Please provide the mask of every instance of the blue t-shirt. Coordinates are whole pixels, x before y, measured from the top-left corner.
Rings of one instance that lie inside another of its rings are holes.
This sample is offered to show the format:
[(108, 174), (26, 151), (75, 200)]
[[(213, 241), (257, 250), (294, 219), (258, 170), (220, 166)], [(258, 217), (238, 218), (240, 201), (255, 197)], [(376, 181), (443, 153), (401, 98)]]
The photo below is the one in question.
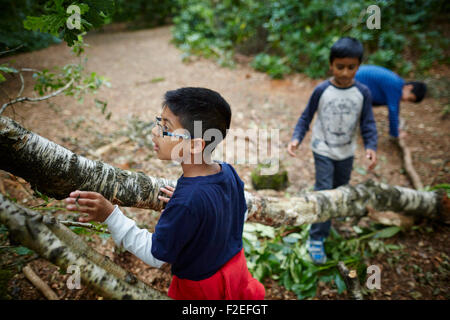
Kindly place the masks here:
[(399, 115), (399, 106), (402, 96), (402, 91), (404, 84), (404, 80), (399, 76), (390, 70), (380, 66), (370, 65), (362, 65), (358, 70), (354, 78), (368, 87), (371, 93), (374, 106), (375, 105), (387, 105), (389, 113), (389, 123), (390, 125), (389, 134), (394, 137), (398, 137)]
[(152, 237), (152, 254), (155, 258), (172, 264), (172, 273), (180, 278), (197, 281), (208, 278), (218, 271), (222, 266), (242, 249), (242, 236), (244, 221), (244, 217), (247, 207), (244, 192), (244, 184), (232, 166), (222, 161), (220, 173), (206, 176), (190, 177), (181, 176), (178, 180), (176, 188), (171, 198), (160, 217)]

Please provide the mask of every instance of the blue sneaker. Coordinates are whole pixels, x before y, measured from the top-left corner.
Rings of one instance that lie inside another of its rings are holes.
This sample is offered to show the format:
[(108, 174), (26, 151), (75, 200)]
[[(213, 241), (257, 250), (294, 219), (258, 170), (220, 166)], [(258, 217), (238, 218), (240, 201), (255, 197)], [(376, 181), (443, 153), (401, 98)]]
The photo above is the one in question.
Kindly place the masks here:
[(309, 238), (308, 239), (306, 245), (307, 245), (307, 249), (311, 258), (315, 264), (324, 264), (327, 260), (326, 254), (324, 248), (324, 239), (322, 238), (318, 240), (313, 240)]

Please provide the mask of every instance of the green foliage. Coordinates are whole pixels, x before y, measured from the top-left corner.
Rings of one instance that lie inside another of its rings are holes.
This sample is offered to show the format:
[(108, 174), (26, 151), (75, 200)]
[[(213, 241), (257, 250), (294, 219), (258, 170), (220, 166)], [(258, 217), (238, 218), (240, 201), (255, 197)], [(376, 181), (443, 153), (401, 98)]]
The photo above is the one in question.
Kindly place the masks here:
[(96, 234), (97, 235), (101, 237), (102, 239), (106, 239), (110, 238), (110, 234), (105, 231), (107, 231), (107, 227), (105, 224), (101, 224), (97, 222), (91, 221), (90, 223), (93, 227), (93, 229), (85, 228), (84, 227), (72, 226), (69, 227), (73, 232), (79, 235), (84, 235), (88, 236), (88, 239), (91, 239), (92, 235)]
[[(174, 41), (187, 55), (196, 54), (218, 59), (222, 65), (233, 65), (232, 57), (235, 52), (242, 52), (246, 54), (257, 54), (252, 64), (255, 69), (269, 73), (270, 77), (278, 78), (291, 72), (303, 72), (312, 77), (324, 77), (328, 71), (329, 50), (333, 42), (344, 35), (358, 38), (365, 46), (366, 58), (364, 62), (384, 66), (405, 75), (411, 71), (422, 73), (429, 69), (434, 62), (449, 62), (443, 53), (450, 43), (433, 23), (439, 19), (440, 12), (448, 11), (449, 3), (443, 0), (375, 1), (370, 0), (358, 1), (349, 0), (335, 1), (317, 0), (313, 1), (303, 0), (261, 0), (222, 1), (200, 0), (177, 0), (181, 11), (173, 20), (175, 25), (173, 31)], [(381, 8), (381, 29), (367, 29), (366, 22), (368, 18), (367, 7), (374, 4)], [(412, 47), (415, 51), (410, 53)]]
[(46, 33), (28, 30), (24, 29), (23, 20), (29, 15), (35, 15), (44, 13), (43, 1), (21, 0), (0, 0), (0, 51), (5, 51), (15, 49), (18, 51), (12, 51), (10, 54), (22, 51), (29, 51), (44, 48), (54, 43), (61, 42), (58, 38)]
[(6, 74), (9, 73), (16, 73), (19, 71), (9, 66), (8, 63), (5, 63), (0, 65), (0, 83), (6, 81), (6, 79), (4, 75), (2, 73)]
[(290, 67), (285, 64), (286, 60), (277, 56), (269, 55), (265, 53), (260, 53), (255, 57), (251, 63), (251, 66), (257, 70), (268, 73), (272, 78), (278, 79), (283, 78), (283, 76), (291, 71)]
[[(106, 23), (108, 15), (111, 15), (114, 11), (114, 0), (84, 0), (80, 1), (66, 0), (49, 0), (44, 3), (45, 13), (40, 15), (27, 16), (23, 23), (27, 30), (39, 31), (44, 33), (48, 33), (56, 37), (63, 38), (69, 46), (73, 46), (80, 35), (87, 31), (98, 28)], [(80, 28), (69, 28), (66, 22), (70, 19), (74, 12), (67, 9), (72, 5), (79, 6), (80, 12)]]
[(444, 184), (440, 184), (432, 186), (428, 186), (424, 188), (426, 192), (427, 191), (444, 190), (449, 198), (450, 196), (450, 184), (446, 183), (442, 183)]
[(111, 19), (116, 22), (132, 22), (134, 27), (153, 27), (163, 25), (169, 22), (177, 12), (177, 0), (167, 0), (163, 1), (157, 0), (116, 0), (116, 9)]
[(261, 281), (268, 277), (276, 280), (287, 289), (293, 291), (299, 299), (313, 298), (316, 294), (318, 281), (329, 283), (336, 288), (340, 295), (346, 288), (345, 284), (338, 271), (337, 266), (338, 262), (342, 261), (350, 268), (356, 269), (361, 282), (365, 280), (367, 267), (363, 260), (378, 253), (384, 253), (400, 249), (400, 246), (384, 243), (382, 239), (390, 238), (402, 229), (395, 227), (381, 228), (375, 225), (370, 228), (364, 228), (354, 227), (356, 237), (350, 238), (345, 238), (341, 236), (332, 228), (329, 236), (325, 242), (325, 248), (328, 258), (327, 264), (316, 265), (311, 261), (305, 245), (309, 232), (309, 226), (275, 228), (247, 222), (244, 226), (243, 241), (248, 267), (254, 277)]
[[(73, 45), (72, 52), (79, 57), (78, 63), (71, 63), (61, 67), (56, 67), (51, 71), (47, 69), (34, 73), (33, 77), (36, 81), (34, 89), (40, 96), (53, 92), (65, 86), (71, 81), (73, 82), (64, 92), (65, 95), (75, 97), (78, 101), (83, 102), (84, 95), (88, 93), (94, 93), (103, 85), (109, 86), (110, 85), (106, 78), (98, 75), (94, 72), (89, 73), (85, 73), (84, 70), (87, 58), (82, 56), (82, 54), (86, 45), (83, 41), (82, 35), (79, 35)], [(103, 114), (105, 114), (106, 108), (106, 102), (96, 100), (96, 106), (100, 108)], [(109, 113), (105, 116), (108, 120), (111, 115)], [(104, 105), (99, 107), (99, 103)]]

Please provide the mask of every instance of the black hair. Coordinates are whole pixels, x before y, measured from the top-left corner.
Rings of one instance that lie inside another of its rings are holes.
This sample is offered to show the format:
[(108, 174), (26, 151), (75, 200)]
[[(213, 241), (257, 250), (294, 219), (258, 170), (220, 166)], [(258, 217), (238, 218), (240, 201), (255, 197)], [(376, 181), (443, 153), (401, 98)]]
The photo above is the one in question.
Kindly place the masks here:
[(425, 83), (416, 81), (409, 81), (411, 82), (406, 82), (405, 85), (409, 85), (410, 83), (413, 87), (412, 92), (416, 97), (415, 103), (416, 102), (417, 103), (422, 101), (425, 96), (427, 91), (427, 87)]
[(335, 58), (358, 58), (360, 63), (362, 62), (364, 50), (361, 42), (354, 38), (350, 37), (343, 37), (336, 41), (332, 46), (330, 52), (330, 63), (332, 63)]
[[(192, 138), (202, 138), (206, 130), (211, 129), (218, 129), (221, 133), (224, 140), (230, 126), (231, 120), (231, 108), (224, 98), (218, 93), (212, 90), (206, 88), (190, 87), (186, 87), (165, 92), (163, 106), (167, 106), (173, 114), (177, 116), (183, 128), (187, 130)], [(202, 129), (201, 136), (194, 136), (194, 121), (202, 121)], [(205, 141), (208, 146), (212, 141)], [(221, 141), (214, 141), (216, 145)]]

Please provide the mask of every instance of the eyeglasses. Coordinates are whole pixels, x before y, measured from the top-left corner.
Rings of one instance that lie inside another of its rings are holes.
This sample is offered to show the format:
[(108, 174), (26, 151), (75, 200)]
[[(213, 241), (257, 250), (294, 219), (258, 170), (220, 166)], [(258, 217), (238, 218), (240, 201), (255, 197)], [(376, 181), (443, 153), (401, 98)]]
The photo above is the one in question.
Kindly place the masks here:
[(190, 136), (185, 134), (179, 134), (173, 133), (168, 131), (168, 127), (164, 125), (164, 127), (161, 123), (162, 119), (163, 118), (156, 116), (156, 125), (158, 126), (159, 130), (159, 135), (163, 137), (166, 136), (171, 136), (180, 138), (185, 139), (190, 139)]

